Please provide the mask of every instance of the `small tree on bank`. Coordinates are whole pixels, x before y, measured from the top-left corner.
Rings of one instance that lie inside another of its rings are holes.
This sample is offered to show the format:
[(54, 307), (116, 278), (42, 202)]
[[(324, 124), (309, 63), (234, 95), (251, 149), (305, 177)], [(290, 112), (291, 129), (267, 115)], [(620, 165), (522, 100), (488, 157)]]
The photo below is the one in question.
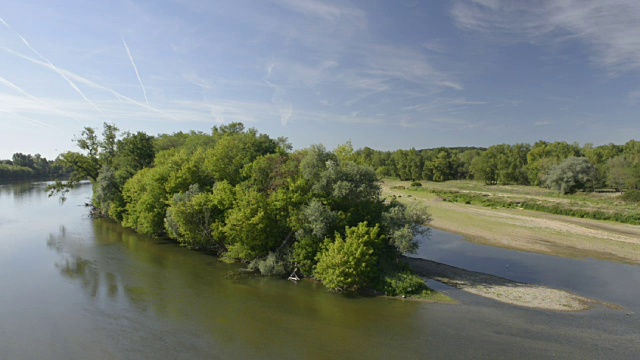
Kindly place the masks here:
[(570, 157), (552, 168), (546, 181), (546, 184), (549, 188), (557, 190), (563, 194), (569, 194), (574, 193), (579, 190), (584, 190), (593, 191), (596, 170), (586, 157)]
[(327, 244), (325, 249), (318, 256), (318, 263), (314, 275), (319, 280), (331, 291), (356, 291), (370, 286), (373, 282), (374, 278), (377, 273), (376, 269), (379, 251), (385, 240), (385, 236), (380, 234), (380, 229), (378, 225), (372, 228), (368, 226), (367, 222), (363, 222), (356, 227), (346, 228), (346, 236), (344, 240), (340, 234), (336, 234), (335, 241)]

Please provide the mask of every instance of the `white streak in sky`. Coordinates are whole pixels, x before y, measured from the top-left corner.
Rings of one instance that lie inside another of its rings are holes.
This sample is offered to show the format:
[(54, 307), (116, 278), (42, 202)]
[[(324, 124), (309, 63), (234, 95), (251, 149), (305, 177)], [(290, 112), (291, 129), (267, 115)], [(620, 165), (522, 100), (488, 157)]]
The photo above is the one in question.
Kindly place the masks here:
[(50, 108), (53, 108), (57, 112), (66, 116), (72, 116), (72, 115), (59, 109), (52, 105), (31, 94), (21, 88), (5, 78), (0, 76), (0, 83), (1, 83), (10, 88), (46, 106)]
[(95, 109), (104, 117), (108, 120), (110, 120), (104, 113), (100, 108), (99, 108), (76, 86), (74, 82), (69, 79), (62, 71), (49, 60), (41, 54), (34, 48), (30, 45), (28, 41), (0, 17), (0, 20), (3, 24), (6, 27), (10, 30), (21, 39), (24, 44), (44, 61), (47, 63), (49, 68), (53, 70), (61, 76), (77, 93)]
[[(110, 92), (117, 98), (122, 101), (126, 101), (165, 116), (173, 120), (178, 120), (176, 117), (164, 111), (153, 108), (149, 108), (144, 104), (126, 96), (108, 87), (96, 83), (72, 72), (58, 67), (58, 70), (68, 77), (76, 81), (92, 88)], [(5, 47), (0, 47), (2, 49), (16, 56), (33, 63), (50, 69), (53, 69), (49, 64), (25, 55)]]
[(142, 89), (145, 100), (148, 108), (151, 109), (149, 102), (147, 97), (146, 90), (141, 79), (136, 65), (132, 56), (129, 48), (124, 38), (124, 37), (121, 36), (122, 41), (126, 50), (130, 60), (135, 72), (137, 78), (139, 82)]
[(8, 114), (28, 124), (38, 126), (44, 128), (48, 128), (60, 131), (61, 129), (52, 125), (33, 119), (17, 113), (11, 112), (5, 112)]

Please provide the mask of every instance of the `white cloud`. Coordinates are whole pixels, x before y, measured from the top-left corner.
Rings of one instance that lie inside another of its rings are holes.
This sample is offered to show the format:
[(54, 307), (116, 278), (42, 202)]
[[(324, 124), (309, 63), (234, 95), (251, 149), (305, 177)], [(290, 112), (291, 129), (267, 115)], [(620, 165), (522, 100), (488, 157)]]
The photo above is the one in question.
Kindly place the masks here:
[(640, 91), (632, 91), (627, 94), (627, 104), (632, 105), (637, 105), (640, 100)]
[(313, 0), (278, 0), (275, 2), (291, 11), (308, 16), (321, 18), (325, 20), (335, 21), (341, 18), (350, 18), (354, 20), (353, 18), (363, 18), (363, 13), (356, 9), (344, 6), (344, 5), (341, 6), (321, 1)]
[(590, 59), (595, 66), (602, 67), (611, 75), (618, 75), (623, 72), (640, 70), (640, 0), (546, 0), (533, 2), (509, 0), (472, 0), (470, 1), (457, 1), (451, 9), (451, 13), (456, 23), (460, 28), (512, 40), (554, 43), (577, 40), (587, 45), (590, 50)]
[(534, 122), (534, 126), (538, 127), (543, 126), (547, 126), (555, 124), (551, 121), (547, 120), (540, 120), (542, 121), (538, 121)]

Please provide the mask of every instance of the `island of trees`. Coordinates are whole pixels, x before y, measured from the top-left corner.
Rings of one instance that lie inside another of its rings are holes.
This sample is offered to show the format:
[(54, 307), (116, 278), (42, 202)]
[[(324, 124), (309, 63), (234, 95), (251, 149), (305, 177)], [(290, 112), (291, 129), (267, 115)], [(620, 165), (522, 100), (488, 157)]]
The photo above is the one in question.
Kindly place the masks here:
[(226, 261), (238, 261), (265, 275), (285, 275), (292, 272), (321, 281), (330, 290), (342, 292), (375, 292), (394, 296), (420, 293), (427, 289), (423, 279), (411, 273), (402, 260), (402, 254), (414, 252), (418, 246), (416, 236), (428, 232), (429, 216), (425, 208), (405, 205), (393, 199), (382, 199), (378, 176), (371, 167), (361, 163), (349, 143), (329, 152), (321, 144), (293, 152), (285, 138), (274, 139), (253, 129), (246, 129), (240, 122), (212, 128), (212, 133), (192, 132), (153, 137), (141, 132), (120, 134), (114, 125), (105, 124), (101, 135), (94, 128), (86, 128), (75, 141), (82, 151), (62, 153), (59, 158), (66, 167), (72, 171), (68, 181), (58, 181), (49, 188), (52, 194), (63, 194), (81, 181), (88, 179), (93, 185), (93, 205), (95, 215), (108, 217), (142, 234), (168, 237), (189, 248), (214, 253)]
[(249, 269), (265, 275), (285, 275), (292, 272), (321, 281), (330, 290), (343, 292), (370, 291), (392, 295), (419, 294), (426, 289), (424, 281), (410, 271), (403, 261), (403, 255), (415, 252), (418, 246), (417, 236), (428, 232), (429, 215), (425, 208), (381, 197), (380, 177), (390, 176), (405, 180), (438, 182), (461, 179), (472, 179), (489, 184), (514, 184), (550, 187), (564, 194), (605, 188), (635, 194), (640, 184), (640, 143), (632, 140), (623, 145), (581, 146), (564, 142), (506, 145), (498, 145), (487, 148), (444, 148), (417, 150), (378, 151), (368, 148), (356, 150), (348, 143), (329, 151), (319, 144), (295, 152), (285, 138), (273, 138), (237, 123), (214, 127), (210, 133), (194, 132), (150, 136), (142, 132), (122, 133), (113, 125), (105, 124), (102, 133), (87, 127), (75, 141), (81, 151), (61, 154), (57, 160), (71, 173), (67, 181), (58, 181), (49, 188), (51, 194), (64, 194), (81, 181), (88, 180), (93, 184), (94, 215), (107, 217), (142, 234), (167, 237), (188, 248), (214, 253), (225, 261), (245, 263)]

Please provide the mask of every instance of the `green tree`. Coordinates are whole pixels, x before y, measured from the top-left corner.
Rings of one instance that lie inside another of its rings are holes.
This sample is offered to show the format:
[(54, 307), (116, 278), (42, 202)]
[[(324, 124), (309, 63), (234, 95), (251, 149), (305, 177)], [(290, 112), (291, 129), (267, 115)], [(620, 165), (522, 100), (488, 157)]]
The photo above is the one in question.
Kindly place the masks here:
[(60, 155), (59, 158), (64, 167), (71, 170), (69, 178), (66, 182), (58, 180), (52, 185), (48, 186), (49, 196), (60, 194), (63, 202), (67, 192), (81, 181), (88, 180), (94, 185), (99, 177), (102, 166), (110, 166), (114, 157), (115, 141), (118, 130), (114, 125), (104, 123), (103, 139), (99, 138), (95, 129), (89, 127), (85, 127), (80, 136), (74, 140), (82, 152), (67, 152)]
[(633, 184), (633, 163), (622, 154), (607, 161), (607, 184), (618, 191), (622, 191), (622, 189), (627, 188), (631, 184)]
[(593, 184), (595, 173), (595, 169), (588, 159), (581, 157), (569, 157), (559, 164), (553, 167), (547, 179), (547, 187), (560, 191), (563, 194), (567, 194), (574, 193), (579, 190), (593, 190)]
[(429, 236), (429, 231), (428, 224), (432, 220), (426, 208), (411, 202), (408, 206), (394, 200), (388, 204), (382, 216), (381, 224), (384, 231), (388, 236), (389, 243), (396, 249), (399, 254), (415, 254), (419, 246), (418, 235)]
[(165, 220), (165, 228), (169, 236), (183, 245), (193, 249), (211, 251), (222, 253), (226, 250), (224, 239), (219, 230), (224, 224), (226, 211), (233, 207), (234, 197), (234, 189), (226, 182), (220, 182), (215, 185), (211, 193), (202, 193), (197, 185), (192, 185), (188, 191), (175, 194), (169, 202)]
[(377, 266), (379, 258), (378, 254), (385, 240), (385, 236), (380, 234), (380, 226), (370, 227), (364, 222), (355, 227), (347, 228), (345, 239), (338, 233), (333, 241), (326, 244), (324, 249), (318, 256), (318, 263), (314, 274), (315, 278), (319, 280), (331, 291), (352, 292), (371, 287), (378, 275)]
[(236, 197), (233, 207), (226, 212), (226, 221), (223, 230), (229, 250), (228, 257), (249, 261), (266, 256), (271, 251), (275, 250), (286, 238), (291, 231), (287, 223), (287, 213), (283, 211), (281, 202), (276, 201), (276, 195), (269, 196), (254, 189), (239, 184), (235, 190)]

